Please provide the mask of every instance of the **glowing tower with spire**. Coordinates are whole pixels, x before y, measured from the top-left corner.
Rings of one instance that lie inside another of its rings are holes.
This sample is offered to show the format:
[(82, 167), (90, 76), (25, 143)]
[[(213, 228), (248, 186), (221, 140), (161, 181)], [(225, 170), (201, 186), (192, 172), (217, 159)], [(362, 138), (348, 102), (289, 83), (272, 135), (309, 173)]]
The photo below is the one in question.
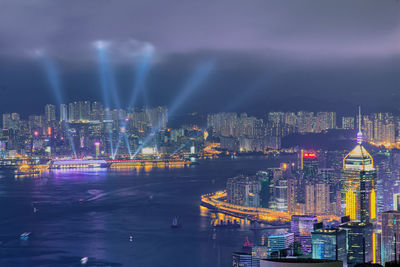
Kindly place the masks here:
[(363, 137), (361, 127), (361, 110), (359, 107), (359, 130), (357, 134), (357, 146), (345, 156), (343, 160), (342, 181), (342, 201), (344, 214), (351, 217), (349, 218), (354, 221), (367, 222), (376, 219), (376, 187), (375, 183), (376, 175), (376, 171), (373, 164), (373, 158), (362, 145)]

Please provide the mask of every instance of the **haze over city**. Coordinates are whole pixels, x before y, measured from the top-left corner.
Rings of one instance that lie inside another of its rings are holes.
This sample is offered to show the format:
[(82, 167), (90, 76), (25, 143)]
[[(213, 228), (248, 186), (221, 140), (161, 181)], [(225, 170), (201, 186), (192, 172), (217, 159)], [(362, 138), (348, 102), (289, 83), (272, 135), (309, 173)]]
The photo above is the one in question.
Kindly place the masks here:
[[(101, 39), (107, 42), (110, 63), (115, 72), (118, 95), (123, 106), (129, 105), (126, 100), (133, 90), (134, 81), (144, 53), (155, 51), (149, 62), (145, 93), (150, 105), (171, 105), (196, 66), (208, 61), (215, 65), (204, 82), (183, 105), (182, 111), (218, 112), (226, 111), (221, 103), (235, 102), (235, 96), (242, 100), (231, 110), (261, 113), (267, 110), (284, 110), (305, 109), (313, 111), (325, 108), (348, 113), (353, 112), (355, 105), (363, 104), (367, 110), (374, 111), (384, 110), (398, 112), (399, 62), (399, 4), (396, 0), (380, 1), (299, 1), (295, 3), (288, 1), (254, 1), (250, 4), (244, 1), (203, 1), (197, 4), (190, 1), (121, 1), (65, 1), (56, 3), (52, 1), (13, 1), (1, 0), (0, 47), (0, 98), (9, 100), (2, 103), (0, 111), (4, 112), (16, 110), (24, 114), (41, 111), (39, 107), (55, 100), (41, 66), (38, 51), (53, 60), (60, 77), (60, 81), (65, 102), (89, 99), (102, 101), (97, 57), (93, 43)], [(141, 97), (137, 105), (145, 105)]]
[(56, 266), (275, 267), (318, 266), (325, 267), (398, 266), (400, 261), (400, 47), (400, 2), (396, 0), (282, 0), (222, 1), (154, 0), (75, 0), (65, 1), (43, 0), (0, 0), (0, 266)]

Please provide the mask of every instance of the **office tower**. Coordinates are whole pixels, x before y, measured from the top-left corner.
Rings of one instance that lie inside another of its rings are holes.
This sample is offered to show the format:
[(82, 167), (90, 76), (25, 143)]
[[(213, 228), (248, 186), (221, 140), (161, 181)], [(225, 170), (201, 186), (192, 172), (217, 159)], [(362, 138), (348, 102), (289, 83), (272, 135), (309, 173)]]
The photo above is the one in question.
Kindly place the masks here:
[(240, 252), (235, 252), (233, 253), (232, 254), (232, 267), (259, 267), (260, 265), (260, 260), (259, 258), (248, 253)]
[(365, 149), (362, 145), (357, 145), (344, 159), (344, 164), (342, 174), (342, 181), (343, 185), (342, 198), (345, 202), (346, 210), (345, 214), (350, 216), (351, 219), (366, 222), (372, 219), (376, 218), (376, 192), (375, 185), (376, 171), (373, 166), (373, 160), (369, 153)]
[(260, 207), (260, 197), (261, 185), (259, 179), (256, 177), (240, 176), (228, 179), (226, 188), (227, 192), (227, 201), (232, 204), (251, 207)]
[(307, 254), (311, 253), (312, 249), (311, 248), (311, 232), (312, 232), (314, 228), (314, 224), (317, 223), (317, 217), (315, 216), (297, 215), (292, 215), (291, 220), (291, 232), (295, 234), (294, 235), (295, 241), (301, 244), (302, 250), (305, 254)]
[(326, 215), (330, 214), (330, 194), (329, 185), (327, 184), (317, 183), (319, 184), (310, 184), (306, 185), (306, 192), (305, 211), (307, 215)]
[(276, 204), (275, 210), (280, 211), (287, 211), (288, 206), (287, 205), (287, 192), (288, 194), (287, 179), (285, 178), (281, 178), (275, 182), (275, 189), (274, 196)]
[[(359, 125), (359, 131), (357, 135), (357, 146), (343, 159), (342, 182), (342, 200), (345, 207), (345, 214), (351, 218), (351, 220), (357, 220), (363, 222), (367, 222), (371, 219), (376, 219), (376, 171), (373, 164), (373, 158), (362, 145), (362, 138), (361, 125)], [(361, 118), (361, 113), (359, 117)]]
[(64, 122), (68, 120), (68, 106), (65, 104), (61, 104), (60, 107), (60, 121), (63, 121)]
[(374, 159), (374, 164), (376, 168), (377, 175), (376, 182), (376, 195), (377, 209), (378, 219), (380, 214), (384, 211), (391, 210), (393, 209), (393, 194), (395, 189), (394, 186), (397, 177), (392, 173), (392, 166), (393, 166), (391, 158), (390, 153), (379, 153)]
[(318, 172), (318, 158), (316, 153), (314, 152), (304, 152), (302, 149), (300, 155), (301, 159), (301, 163), (300, 163), (303, 176), (306, 180), (310, 180), (314, 179)]
[[(394, 210), (396, 211), (386, 211), (382, 213), (382, 231), (381, 240), (382, 254), (381, 262), (384, 263), (395, 260), (395, 256), (399, 261), (400, 249), (400, 211)], [(394, 255), (396, 251), (397, 255)]]
[(56, 120), (56, 110), (55, 105), (50, 104), (46, 104), (48, 105), (45, 105), (45, 118), (46, 122), (52, 122)]
[(279, 254), (282, 250), (286, 250), (293, 246), (294, 240), (294, 233), (280, 233), (282, 234), (278, 234), (270, 235), (268, 237), (267, 246), (268, 258), (276, 257), (276, 258), (280, 256)]
[(342, 261), (346, 267), (347, 258), (346, 237), (346, 231), (342, 229), (331, 229), (321, 227), (323, 228), (316, 229), (311, 233), (312, 237), (312, 259), (337, 260)]
[(351, 130), (353, 130), (355, 126), (355, 124), (354, 117), (342, 117), (342, 129)]
[[(338, 178), (339, 176), (335, 169), (333, 168), (319, 168), (318, 170), (318, 174), (320, 182), (329, 185), (329, 202), (334, 205), (333, 210), (337, 210), (335, 209), (340, 207), (340, 194), (338, 200), (337, 197), (337, 193), (340, 189), (340, 182)], [(339, 201), (338, 203), (338, 207), (336, 207), (336, 202)]]
[(260, 197), (260, 207), (267, 208), (269, 208), (269, 202), (273, 195), (270, 190), (270, 185), (272, 177), (272, 173), (268, 171), (259, 171), (258, 173), (257, 171), (257, 176), (261, 184)]
[(347, 232), (347, 246), (348, 250), (347, 255), (347, 262), (348, 266), (354, 266), (355, 264), (362, 263), (372, 262), (374, 260), (373, 253), (374, 249), (373, 236), (373, 224), (366, 222), (350, 222), (339, 227)]

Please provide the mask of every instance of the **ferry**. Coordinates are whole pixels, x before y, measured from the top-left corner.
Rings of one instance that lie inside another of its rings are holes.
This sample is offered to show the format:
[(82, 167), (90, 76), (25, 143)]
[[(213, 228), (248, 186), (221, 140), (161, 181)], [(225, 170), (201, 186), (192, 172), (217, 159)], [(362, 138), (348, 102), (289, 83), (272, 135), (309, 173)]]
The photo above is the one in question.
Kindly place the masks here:
[(52, 160), (49, 166), (49, 169), (72, 169), (91, 168), (89, 169), (96, 168), (105, 168), (109, 167), (109, 163), (106, 160), (102, 159), (55, 159), (57, 160)]
[(174, 217), (171, 225), (171, 228), (179, 228), (181, 226), (178, 221), (178, 219), (176, 216), (175, 219)]

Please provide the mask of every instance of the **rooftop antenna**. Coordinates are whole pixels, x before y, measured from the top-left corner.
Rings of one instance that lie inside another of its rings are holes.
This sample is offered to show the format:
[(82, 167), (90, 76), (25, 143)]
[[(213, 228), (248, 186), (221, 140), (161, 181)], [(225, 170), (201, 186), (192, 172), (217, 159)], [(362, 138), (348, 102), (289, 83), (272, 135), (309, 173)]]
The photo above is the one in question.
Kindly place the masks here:
[(361, 145), (363, 140), (363, 136), (361, 128), (361, 122), (362, 118), (361, 113), (361, 106), (359, 106), (359, 118), (358, 122), (359, 122), (358, 128), (359, 130), (357, 134), (357, 142), (360, 146)]

